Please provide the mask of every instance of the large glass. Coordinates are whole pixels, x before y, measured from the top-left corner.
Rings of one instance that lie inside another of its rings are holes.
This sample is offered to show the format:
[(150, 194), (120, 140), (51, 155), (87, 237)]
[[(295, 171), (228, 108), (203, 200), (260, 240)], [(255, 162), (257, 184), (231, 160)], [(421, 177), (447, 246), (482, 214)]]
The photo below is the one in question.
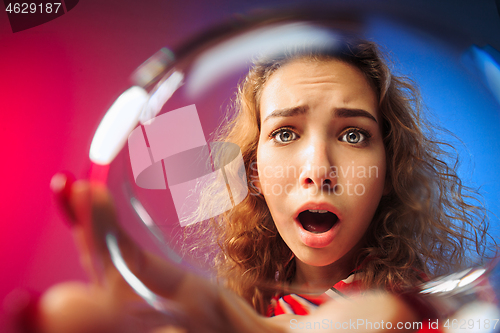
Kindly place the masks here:
[[(237, 90), (255, 59), (303, 47), (331, 52), (342, 45), (345, 37), (354, 35), (377, 42), (394, 59), (393, 72), (412, 76), (420, 87), (428, 116), (439, 125), (447, 128), (457, 136), (449, 138), (466, 158), (459, 171), (464, 179), (485, 187), (490, 210), (497, 211), (499, 185), (493, 165), (498, 162), (498, 131), (494, 131), (500, 124), (498, 111), (500, 74), (495, 50), (475, 46), (462, 40), (459, 46), (446, 39), (446, 35), (415, 25), (409, 26), (385, 16), (364, 14), (359, 15), (349, 11), (334, 13), (308, 11), (256, 16), (224, 24), (203, 33), (176, 49), (162, 49), (143, 64), (132, 76), (134, 87), (124, 93), (107, 114), (94, 138), (91, 150), (92, 179), (106, 182), (111, 190), (117, 206), (120, 225), (144, 249), (215, 279), (216, 275), (212, 260), (219, 251), (217, 233), (210, 231), (210, 218), (229, 211), (248, 196), (259, 195), (253, 189), (238, 145), (213, 141), (219, 124), (228, 121), (235, 109)], [(454, 313), (465, 304), (477, 304), (471, 314), (482, 306), (498, 316), (498, 309), (484, 304), (476, 294), (477, 280), (491, 279), (494, 264), (490, 263), (431, 283), (423, 289), (426, 294), (453, 293), (458, 302)], [(159, 310), (168, 312), (166, 303), (128, 275), (127, 279), (138, 293)], [(117, 266), (124, 276), (130, 273), (120, 260), (120, 254), (111, 233), (107, 243)], [(284, 286), (270, 278), (264, 287), (278, 290)], [(469, 315), (460, 312), (461, 319)], [(474, 177), (469, 175), (475, 169)]]

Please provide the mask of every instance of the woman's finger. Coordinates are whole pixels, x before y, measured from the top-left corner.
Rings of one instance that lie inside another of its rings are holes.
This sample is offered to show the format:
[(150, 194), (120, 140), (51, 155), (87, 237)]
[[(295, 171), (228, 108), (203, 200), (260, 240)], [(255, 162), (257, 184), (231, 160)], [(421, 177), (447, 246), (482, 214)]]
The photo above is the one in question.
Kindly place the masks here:
[(69, 202), (70, 211), (74, 212), (76, 219), (76, 221), (72, 229), (72, 231), (76, 245), (79, 251), (81, 263), (84, 268), (90, 277), (92, 282), (100, 286), (103, 282), (105, 269), (103, 260), (99, 257), (99, 253), (96, 251), (93, 238), (90, 230), (91, 226), (91, 209), (90, 184), (86, 181), (79, 180), (75, 182), (72, 187)]
[(65, 219), (71, 227), (76, 221), (76, 217), (73, 211), (70, 206), (69, 200), (72, 190), (72, 186), (75, 181), (75, 177), (71, 174), (67, 172), (59, 172), (53, 176), (50, 183), (50, 187), (53, 193), (54, 197), (56, 203), (59, 208), (64, 214)]
[(84, 227), (84, 220), (89, 219), (90, 203), (89, 187), (87, 182), (81, 181), (76, 182), (75, 178), (72, 174), (65, 172), (60, 172), (53, 176), (50, 185), (56, 203), (63, 215), (72, 232), (73, 237), (80, 256), (80, 261), (82, 266), (93, 283), (99, 283), (98, 275), (91, 258), (91, 250), (89, 246), (89, 239), (85, 236)]

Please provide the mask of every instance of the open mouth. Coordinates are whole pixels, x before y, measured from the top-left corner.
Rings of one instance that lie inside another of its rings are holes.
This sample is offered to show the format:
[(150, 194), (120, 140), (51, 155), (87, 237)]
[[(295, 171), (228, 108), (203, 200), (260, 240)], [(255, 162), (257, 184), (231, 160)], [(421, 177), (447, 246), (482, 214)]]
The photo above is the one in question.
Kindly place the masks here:
[(298, 216), (298, 220), (301, 224), (304, 229), (312, 233), (323, 233), (331, 229), (338, 221), (337, 215), (326, 210), (307, 210), (302, 212)]

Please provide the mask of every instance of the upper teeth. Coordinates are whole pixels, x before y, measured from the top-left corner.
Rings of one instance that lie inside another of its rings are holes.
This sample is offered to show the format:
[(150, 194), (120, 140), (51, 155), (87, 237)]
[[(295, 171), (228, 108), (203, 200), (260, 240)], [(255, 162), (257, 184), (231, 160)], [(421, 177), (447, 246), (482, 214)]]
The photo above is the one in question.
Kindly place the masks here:
[(309, 212), (314, 213), (326, 213), (329, 211), (325, 210), (309, 210)]

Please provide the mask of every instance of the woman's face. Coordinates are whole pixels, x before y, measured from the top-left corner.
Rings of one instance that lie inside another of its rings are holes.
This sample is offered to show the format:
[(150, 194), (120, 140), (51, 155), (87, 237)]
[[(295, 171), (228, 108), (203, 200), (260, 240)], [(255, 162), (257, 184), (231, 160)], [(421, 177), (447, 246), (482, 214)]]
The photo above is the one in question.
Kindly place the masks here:
[(373, 217), (384, 191), (386, 168), (385, 152), (380, 127), (381, 120), (377, 110), (377, 99), (372, 87), (357, 68), (337, 60), (313, 61), (298, 59), (285, 65), (272, 74), (263, 89), (260, 103), (261, 127), (257, 153), (257, 164), (258, 178), (255, 182), (265, 199), (280, 235), (298, 259), (303, 263), (314, 266), (324, 266), (347, 260), (362, 243), (362, 239)]

